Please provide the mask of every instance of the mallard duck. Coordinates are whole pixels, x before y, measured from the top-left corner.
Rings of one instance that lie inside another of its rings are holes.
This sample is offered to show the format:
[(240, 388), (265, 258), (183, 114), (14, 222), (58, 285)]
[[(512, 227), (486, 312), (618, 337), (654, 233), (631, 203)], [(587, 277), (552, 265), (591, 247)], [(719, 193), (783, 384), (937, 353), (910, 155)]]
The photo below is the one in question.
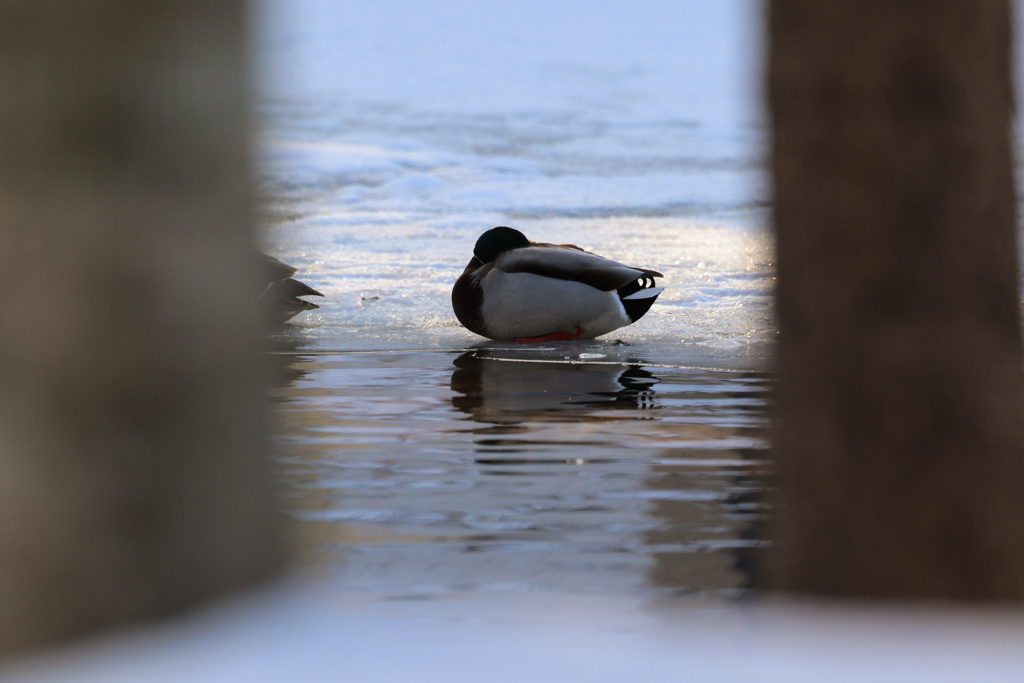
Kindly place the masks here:
[(325, 296), (319, 292), (305, 284), (292, 278), (297, 269), (286, 264), (275, 258), (265, 254), (259, 254), (262, 280), (261, 284), (265, 286), (259, 298), (265, 318), (273, 324), (283, 324), (303, 311), (319, 309), (318, 305), (299, 298), (303, 296)]
[(500, 225), (487, 231), (477, 240), (472, 258), (452, 289), (452, 303), (457, 319), (470, 331), (493, 340), (540, 341), (568, 339), (592, 339), (637, 321), (647, 312), (664, 288), (655, 286), (654, 278), (664, 276), (655, 270), (631, 267), (591, 253), (575, 246), (531, 242), (518, 230)]

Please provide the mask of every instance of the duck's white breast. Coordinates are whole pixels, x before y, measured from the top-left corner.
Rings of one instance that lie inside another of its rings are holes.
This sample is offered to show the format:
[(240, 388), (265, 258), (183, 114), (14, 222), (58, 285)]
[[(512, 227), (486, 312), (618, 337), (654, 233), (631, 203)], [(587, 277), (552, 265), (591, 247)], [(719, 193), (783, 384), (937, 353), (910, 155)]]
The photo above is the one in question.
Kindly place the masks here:
[(605, 334), (630, 323), (616, 292), (603, 292), (591, 286), (576, 282), (545, 277), (529, 273), (507, 273), (496, 268), (490, 271), (482, 281), (483, 297), (482, 313), (487, 329), (493, 338), (506, 339), (541, 336), (558, 332), (575, 333), (578, 326), (584, 329), (583, 338), (588, 339)]

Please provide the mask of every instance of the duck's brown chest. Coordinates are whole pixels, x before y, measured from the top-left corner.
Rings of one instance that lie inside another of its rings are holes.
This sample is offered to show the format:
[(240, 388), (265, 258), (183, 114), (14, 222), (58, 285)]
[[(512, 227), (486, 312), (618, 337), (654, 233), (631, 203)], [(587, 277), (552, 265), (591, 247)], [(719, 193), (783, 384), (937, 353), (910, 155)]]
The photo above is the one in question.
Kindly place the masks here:
[(483, 292), (479, 282), (479, 261), (474, 258), (456, 282), (452, 291), (452, 304), (455, 315), (461, 324), (471, 331), (482, 336), (488, 337), (482, 314)]

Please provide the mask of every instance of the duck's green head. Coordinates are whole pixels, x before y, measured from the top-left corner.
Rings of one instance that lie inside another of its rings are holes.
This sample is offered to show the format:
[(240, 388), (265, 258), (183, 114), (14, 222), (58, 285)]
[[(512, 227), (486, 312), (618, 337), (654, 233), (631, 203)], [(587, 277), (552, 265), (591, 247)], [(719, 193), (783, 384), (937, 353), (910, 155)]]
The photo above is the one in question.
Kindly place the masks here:
[(500, 226), (488, 230), (479, 237), (474, 248), (474, 256), (484, 264), (488, 263), (504, 252), (516, 248), (527, 247), (532, 243), (519, 231), (508, 227)]

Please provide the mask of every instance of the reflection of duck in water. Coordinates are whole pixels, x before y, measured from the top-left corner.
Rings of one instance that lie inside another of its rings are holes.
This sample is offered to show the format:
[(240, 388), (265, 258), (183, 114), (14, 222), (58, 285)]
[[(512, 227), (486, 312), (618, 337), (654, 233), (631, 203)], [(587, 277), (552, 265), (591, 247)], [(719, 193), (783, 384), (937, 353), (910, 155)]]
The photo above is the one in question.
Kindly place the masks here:
[(479, 350), (465, 353), (455, 360), (456, 371), (452, 374), (451, 387), (456, 394), (452, 399), (452, 406), (481, 422), (513, 424), (529, 420), (580, 420), (596, 410), (617, 409), (646, 409), (654, 406), (652, 386), (660, 380), (637, 365), (513, 361), (481, 357)]
[(452, 301), (456, 318), (471, 331), (494, 340), (539, 341), (562, 339), (592, 339), (636, 322), (648, 311), (664, 288), (654, 286), (654, 277), (664, 277), (658, 271), (630, 267), (572, 246), (530, 242), (521, 232), (508, 227), (496, 227), (484, 233), (477, 241), (473, 257), (453, 288)]
[(319, 309), (319, 306), (301, 298), (305, 296), (316, 296), (323, 297), (324, 295), (292, 277), (298, 270), (269, 255), (260, 254), (261, 282), (264, 288), (260, 296), (260, 303), (266, 320), (274, 324), (283, 324), (303, 311)]
[[(266, 353), (262, 356), (267, 385), (272, 388), (289, 387), (309, 374), (312, 357), (301, 353), (302, 349), (309, 344), (309, 340), (301, 334), (301, 329), (283, 325), (276, 329), (264, 339)], [(276, 402), (280, 398), (275, 396), (271, 400)]]

